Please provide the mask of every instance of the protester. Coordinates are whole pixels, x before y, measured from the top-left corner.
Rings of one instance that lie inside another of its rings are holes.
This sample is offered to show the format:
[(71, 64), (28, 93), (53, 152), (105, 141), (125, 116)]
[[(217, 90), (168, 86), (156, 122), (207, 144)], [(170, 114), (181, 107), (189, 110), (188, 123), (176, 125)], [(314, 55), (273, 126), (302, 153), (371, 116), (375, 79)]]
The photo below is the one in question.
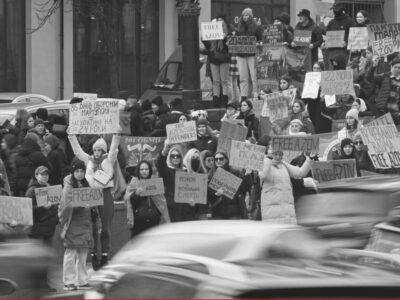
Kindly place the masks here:
[(132, 95), (128, 99), (126, 104), (125, 111), (126, 111), (130, 113), (130, 128), (131, 136), (142, 136), (141, 127), (142, 109), (140, 105), (137, 101), (136, 97)]
[(400, 113), (399, 102), (394, 99), (391, 99), (386, 103), (385, 112), (390, 113), (395, 125), (400, 125)]
[(361, 10), (357, 12), (356, 17), (356, 27), (366, 27), (367, 23), (369, 22), (368, 15), (367, 11), (363, 10)]
[(164, 195), (142, 196), (143, 190), (139, 185), (139, 180), (152, 179), (152, 165), (147, 161), (144, 160), (139, 162), (136, 171), (136, 176), (132, 178), (124, 197), (125, 202), (127, 206), (127, 218), (131, 233), (131, 238), (152, 227), (161, 224), (170, 222), (166, 200)]
[[(172, 100), (169, 105), (170, 109), (170, 119), (169, 123), (176, 123), (180, 122), (180, 119), (182, 115), (185, 115), (185, 110), (183, 104), (182, 98), (176, 98)], [(185, 120), (188, 121), (188, 119)]]
[(68, 163), (67, 158), (64, 152), (60, 147), (60, 140), (54, 135), (51, 134), (44, 137), (45, 148), (47, 153), (47, 159), (52, 167), (52, 173), (48, 183), (51, 185), (57, 185), (63, 183), (63, 179), (65, 175), (69, 173), (67, 169)]
[(4, 162), (0, 157), (0, 186), (2, 190), (2, 194), (3, 193), (5, 192), (7, 195), (11, 195), (11, 191), (9, 182), (8, 175), (6, 169), (6, 167)]
[(18, 144), (22, 144), (23, 141), (29, 130), (34, 128), (35, 126), (35, 121), (32, 115), (30, 114), (28, 114), (22, 119), (21, 124), (21, 129), (18, 135)]
[(155, 124), (152, 132), (150, 136), (157, 137), (165, 137), (166, 135), (166, 125), (168, 124), (169, 118), (169, 107), (164, 103), (162, 97), (160, 96), (156, 96), (152, 101), (152, 108), (154, 112), (154, 114), (156, 118)]
[(273, 24), (276, 25), (282, 25), (283, 39), (283, 45), (288, 46), (290, 46), (293, 40), (294, 34), (294, 32), (292, 26), (290, 31), (289, 28), (287, 24), (286, 23), (286, 19), (280, 14), (273, 19)]
[(186, 114), (183, 114), (179, 116), (178, 122), (180, 123), (184, 123), (190, 121), (189, 115), (188, 117)]
[(45, 130), (48, 132), (51, 132), (52, 130), (53, 125), (49, 120), (48, 110), (45, 108), (41, 108), (43, 107), (39, 108), (38, 108), (36, 112), (36, 119), (41, 119), (43, 122), (45, 126)]
[(22, 125), (24, 121), (25, 118), (29, 115), (28, 111), (24, 109), (18, 108), (16, 111), (15, 119), (15, 123), (14, 125), (10, 127), (9, 132), (17, 137), (19, 137), (19, 135), (22, 129)]
[(365, 146), (361, 136), (361, 134), (357, 133), (354, 138), (355, 153), (356, 161), (361, 173), (361, 170), (363, 170), (371, 172), (376, 172), (376, 171), (370, 158), (368, 154), (367, 147)]
[(325, 70), (325, 67), (323, 62), (319, 61), (317, 63), (316, 61), (313, 65), (313, 72), (320, 72)]
[(214, 153), (209, 150), (203, 150), (200, 154), (201, 173), (207, 174), (208, 176), (208, 180), (210, 181), (214, 174), (216, 169), (215, 167), (214, 160)]
[(305, 110), (305, 106), (303, 101), (301, 100), (295, 100), (293, 103), (288, 119), (289, 123), (293, 120), (297, 119), (301, 121), (302, 125), (302, 129), (305, 133), (314, 134), (315, 134), (315, 130), (313, 124), (308, 116), (308, 112)]
[(259, 120), (255, 115), (251, 101), (247, 100), (241, 100), (240, 105), (240, 111), (239, 115), (236, 119), (243, 119), (244, 121), (245, 126), (248, 128), (248, 132), (246, 136), (247, 139), (251, 138), (252, 139), (257, 140), (258, 138), (258, 134)]
[(340, 149), (340, 153), (336, 153), (336, 154), (333, 158), (334, 160), (343, 159), (355, 159), (356, 163), (356, 170), (357, 176), (361, 176), (360, 168), (356, 156), (356, 149), (354, 145), (353, 140), (349, 138), (346, 138), (341, 141)]
[(362, 127), (359, 122), (359, 112), (357, 109), (351, 108), (346, 114), (346, 124), (345, 126), (346, 130), (356, 130)]
[(16, 158), (19, 148), (17, 142), (17, 137), (12, 134), (6, 134), (3, 138), (1, 144), (1, 157), (4, 162), (5, 166), (11, 193), (10, 195), (15, 195), (17, 191), (17, 175), (16, 162)]
[(237, 110), (237, 106), (235, 102), (231, 102), (226, 105), (226, 112), (222, 118), (221, 117), (221, 122), (232, 120), (236, 120), (239, 115), (239, 113)]
[(352, 104), (351, 108), (357, 110), (359, 114), (358, 115), (360, 116), (364, 116), (368, 114), (367, 109), (367, 107), (364, 100), (360, 98), (356, 98)]
[(150, 136), (154, 129), (156, 122), (156, 117), (153, 112), (152, 105), (150, 100), (147, 99), (142, 102), (141, 107), (142, 105), (142, 111), (141, 126), (141, 133), (145, 136)]
[(304, 126), (301, 120), (297, 119), (293, 119), (290, 123), (289, 131), (289, 135), (306, 135), (307, 133), (303, 131), (303, 128)]
[(45, 156), (47, 155), (47, 151), (45, 149), (44, 141), (44, 137), (46, 134), (46, 130), (44, 121), (40, 119), (36, 119), (34, 122), (34, 128), (30, 129), (27, 134), (26, 137), (32, 137), (38, 144), (42, 152)]
[(211, 150), (214, 154), (217, 148), (218, 140), (212, 133), (208, 120), (201, 118), (203, 119), (199, 119), (196, 123), (197, 127), (197, 139), (198, 140), (189, 142), (187, 146), (189, 150), (190, 149), (195, 148), (199, 150), (200, 152), (206, 150)]

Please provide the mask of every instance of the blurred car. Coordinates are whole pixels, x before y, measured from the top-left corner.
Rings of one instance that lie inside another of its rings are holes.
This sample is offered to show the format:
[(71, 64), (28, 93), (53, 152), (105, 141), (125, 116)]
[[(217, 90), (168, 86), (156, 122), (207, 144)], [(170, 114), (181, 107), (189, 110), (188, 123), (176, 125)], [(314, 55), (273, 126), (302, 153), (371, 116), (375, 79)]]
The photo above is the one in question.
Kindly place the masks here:
[(356, 248), (364, 248), (368, 241), (372, 229), (376, 224), (384, 221), (392, 208), (400, 205), (400, 176), (393, 176), (380, 175), (364, 177), (354, 178), (323, 183), (318, 186), (317, 194), (303, 196), (296, 202), (296, 211), (298, 223), (303, 226), (315, 228), (321, 236), (327, 238), (344, 239), (349, 242), (347, 247)]
[(0, 103), (28, 103), (32, 104), (47, 103), (55, 102), (55, 100), (48, 97), (44, 95), (38, 94), (25, 93), (15, 92), (3, 92), (1, 93), (0, 94)]

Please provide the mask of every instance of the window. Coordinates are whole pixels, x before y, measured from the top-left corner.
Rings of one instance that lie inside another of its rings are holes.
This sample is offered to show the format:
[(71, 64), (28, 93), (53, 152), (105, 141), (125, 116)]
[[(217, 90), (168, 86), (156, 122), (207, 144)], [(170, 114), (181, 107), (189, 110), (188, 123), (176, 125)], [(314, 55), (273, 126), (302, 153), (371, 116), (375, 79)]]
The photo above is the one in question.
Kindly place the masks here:
[(159, 74), (154, 85), (155, 87), (171, 89), (182, 88), (182, 63), (172, 62), (171, 63), (165, 64)]

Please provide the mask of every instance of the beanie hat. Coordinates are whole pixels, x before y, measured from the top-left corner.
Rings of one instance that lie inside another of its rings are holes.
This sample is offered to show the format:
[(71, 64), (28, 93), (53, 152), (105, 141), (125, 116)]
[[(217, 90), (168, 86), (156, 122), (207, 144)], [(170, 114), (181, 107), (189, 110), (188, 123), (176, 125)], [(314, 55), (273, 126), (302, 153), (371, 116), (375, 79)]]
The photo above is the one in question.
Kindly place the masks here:
[(48, 112), (46, 108), (39, 108), (38, 110), (37, 108), (36, 115), (37, 117), (43, 120), (47, 120), (48, 118)]
[(301, 120), (299, 119), (293, 119), (290, 123), (290, 125), (295, 124), (299, 124), (302, 128), (303, 126), (303, 124)]
[(346, 114), (346, 118), (351, 117), (355, 119), (356, 120), (360, 119), (359, 118), (358, 114), (359, 114), (358, 110), (353, 108), (354, 109), (350, 109)]
[(92, 149), (94, 150), (96, 149), (100, 149), (104, 151), (106, 154), (107, 152), (107, 145), (106, 141), (102, 138), (99, 138), (93, 145)]
[(251, 8), (245, 8), (242, 12), (242, 16), (246, 14), (249, 15), (252, 19), (253, 17), (253, 12)]
[(285, 23), (284, 17), (283, 19), (282, 16), (278, 15), (280, 16), (276, 16), (273, 20), (273, 21), (277, 20), (281, 22), (282, 24), (286, 24)]
[(43, 124), (44, 126), (44, 121), (42, 119), (38, 118), (34, 121), (34, 127), (36, 127), (38, 125)]
[(142, 111), (147, 111), (152, 109), (151, 101), (148, 99), (145, 100), (141, 103)]
[(346, 138), (342, 140), (341, 143), (341, 149), (343, 150), (344, 147), (348, 145), (352, 146), (353, 148), (354, 144), (352, 140), (353, 139), (348, 138)]
[(284, 24), (289, 25), (290, 23), (290, 15), (288, 13), (284, 12), (283, 12), (279, 15), (283, 21)]
[(199, 118), (197, 121), (196, 125), (198, 126), (203, 125), (207, 126), (209, 125), (209, 121), (205, 118)]
[(44, 137), (44, 142), (50, 145), (52, 149), (56, 149), (59, 145), (60, 144), (60, 140), (54, 135), (52, 134), (50, 134)]
[(163, 100), (161, 96), (158, 96), (153, 99), (152, 100), (152, 104), (154, 104), (160, 107), (161, 105), (162, 107), (163, 101)]
[(35, 169), (35, 173), (33, 174), (37, 175), (42, 173), (46, 171), (48, 172), (49, 170), (47, 167), (42, 165), (43, 166), (40, 166)]
[(84, 162), (80, 160), (76, 157), (74, 157), (71, 163), (71, 173), (75, 172), (76, 170), (81, 169), (86, 171), (86, 166)]

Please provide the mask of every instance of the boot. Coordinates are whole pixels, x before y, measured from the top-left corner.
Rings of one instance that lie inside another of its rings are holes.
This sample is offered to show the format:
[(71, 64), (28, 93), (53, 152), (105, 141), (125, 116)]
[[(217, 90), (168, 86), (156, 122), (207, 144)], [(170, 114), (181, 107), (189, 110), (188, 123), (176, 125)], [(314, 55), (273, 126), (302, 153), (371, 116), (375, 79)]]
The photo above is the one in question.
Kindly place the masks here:
[(222, 104), (224, 107), (228, 104), (229, 100), (228, 96), (227, 95), (223, 95), (222, 98)]
[(218, 96), (213, 96), (213, 104), (215, 108), (220, 108), (220, 100)]
[(108, 253), (102, 253), (101, 261), (100, 263), (100, 267), (104, 267), (102, 266), (107, 265), (108, 261)]
[(93, 270), (97, 271), (100, 267), (99, 260), (98, 262), (98, 257), (96, 253), (91, 253), (91, 259)]

